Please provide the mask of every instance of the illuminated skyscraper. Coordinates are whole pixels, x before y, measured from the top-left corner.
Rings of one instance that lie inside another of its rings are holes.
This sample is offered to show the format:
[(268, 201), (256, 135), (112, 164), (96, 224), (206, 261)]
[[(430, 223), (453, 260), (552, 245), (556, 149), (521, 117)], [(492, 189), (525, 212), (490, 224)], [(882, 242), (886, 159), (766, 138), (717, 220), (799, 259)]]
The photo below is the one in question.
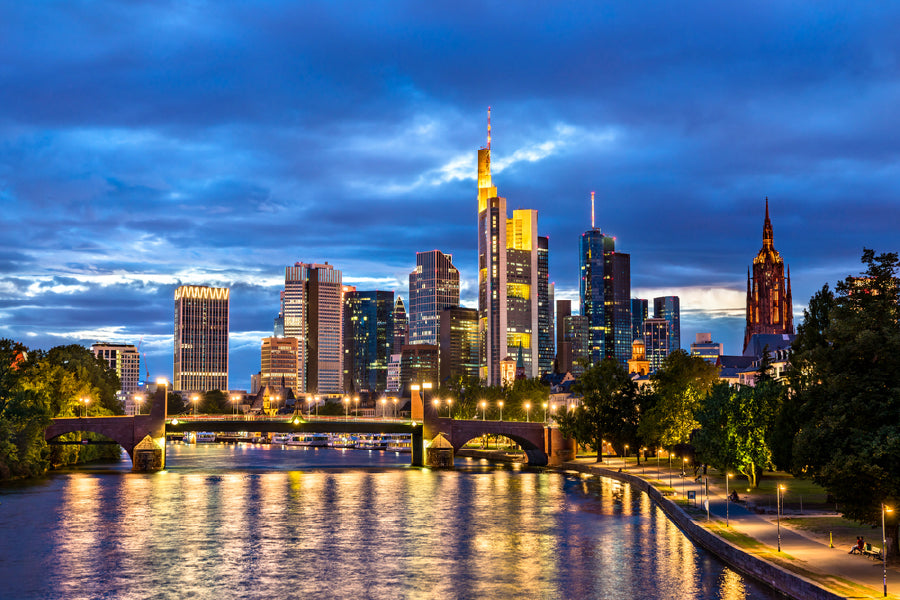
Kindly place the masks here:
[(203, 286), (181, 286), (175, 290), (173, 391), (203, 391), (228, 390), (229, 289)]
[(297, 373), (298, 339), (290, 337), (269, 337), (262, 339), (261, 348), (261, 365), (259, 386), (264, 387), (269, 386), (297, 390)]
[(409, 343), (438, 345), (441, 311), (446, 307), (459, 305), (460, 292), (459, 273), (452, 263), (452, 256), (436, 250), (425, 252), (417, 252), (416, 257), (417, 268), (409, 274)]
[(678, 296), (666, 296), (654, 298), (654, 318), (661, 318), (667, 321), (669, 329), (669, 353), (681, 348), (680, 341), (680, 300)]
[(748, 268), (747, 293), (746, 324), (744, 342), (745, 350), (753, 334), (794, 334), (790, 274), (789, 266), (785, 278), (785, 265), (783, 259), (774, 247), (773, 238), (773, 230), (769, 215), (768, 199), (766, 198), (764, 227), (763, 232), (763, 245), (753, 261), (753, 272), (752, 279)]
[(539, 373), (540, 377), (553, 371), (554, 357), (554, 300), (553, 285), (549, 283), (549, 238), (544, 236), (538, 236), (538, 325)]
[(581, 235), (580, 243), (580, 288), (581, 314), (587, 317), (589, 332), (588, 351), (591, 364), (595, 364), (608, 357), (614, 358), (624, 365), (632, 356), (632, 328), (630, 288), (630, 255), (615, 251), (615, 238), (604, 234), (594, 225), (593, 194), (592, 192), (592, 228)]
[(521, 347), (526, 376), (536, 378), (539, 374), (538, 296), (539, 288), (537, 210), (515, 210), (511, 219), (507, 217), (506, 199), (499, 196), (491, 178), (491, 129), (489, 108), (487, 145), (478, 151), (478, 211), (479, 293), (480, 378), (490, 385), (499, 385), (501, 381), (500, 362), (507, 357), (517, 357)]
[(643, 321), (649, 317), (649, 307), (647, 299), (632, 298), (631, 301), (632, 327), (632, 335), (633, 339), (638, 339), (643, 340)]
[(344, 292), (344, 332), (345, 370), (347, 374), (347, 380), (344, 387), (346, 392), (355, 393), (362, 391), (383, 392), (387, 384), (387, 373), (394, 342), (394, 293), (390, 291), (353, 291)]
[(448, 382), (464, 381), (478, 377), (479, 361), (478, 310), (456, 306), (444, 308), (441, 314), (439, 347), (440, 351), (440, 382)]
[(644, 343), (646, 356), (646, 360), (649, 361), (649, 367), (650, 373), (655, 373), (662, 365), (665, 358), (670, 352), (669, 339), (668, 334), (669, 330), (668, 323), (665, 319), (653, 318), (649, 318), (644, 321)]
[(400, 354), (403, 346), (409, 343), (408, 327), (409, 327), (408, 319), (402, 298), (398, 295), (394, 306), (393, 317), (394, 324), (393, 339), (393, 345), (392, 354)]
[(298, 393), (339, 394), (343, 392), (342, 273), (331, 265), (297, 263), (285, 269), (285, 288), (282, 297), (281, 313), (284, 323), (284, 336), (298, 339), (298, 365), (297, 388)]

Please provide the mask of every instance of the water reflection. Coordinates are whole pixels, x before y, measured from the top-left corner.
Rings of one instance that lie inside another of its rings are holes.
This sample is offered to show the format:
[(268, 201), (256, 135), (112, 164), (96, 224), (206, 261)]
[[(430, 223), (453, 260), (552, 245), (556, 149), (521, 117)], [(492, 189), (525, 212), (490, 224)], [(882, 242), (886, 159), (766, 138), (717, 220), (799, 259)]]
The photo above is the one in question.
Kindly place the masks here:
[(3, 593), (13, 598), (258, 598), (323, 596), (373, 598), (436, 597), (607, 598), (611, 597), (756, 599), (772, 597), (691, 544), (643, 494), (613, 481), (571, 474), (501, 467), (480, 461), (460, 460), (456, 471), (443, 472), (409, 468), (407, 455), (235, 445), (181, 446), (170, 447), (168, 471), (156, 474), (131, 474), (124, 469), (89, 469), (54, 475), (47, 484), (4, 490), (0, 505), (0, 581), (11, 582)]

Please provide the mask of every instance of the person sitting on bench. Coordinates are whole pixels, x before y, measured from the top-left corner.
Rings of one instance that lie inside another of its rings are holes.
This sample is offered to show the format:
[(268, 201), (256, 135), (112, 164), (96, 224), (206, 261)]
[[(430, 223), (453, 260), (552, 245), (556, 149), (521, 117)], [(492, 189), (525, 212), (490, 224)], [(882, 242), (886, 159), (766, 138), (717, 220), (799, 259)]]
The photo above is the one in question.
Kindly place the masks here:
[(858, 535), (856, 545), (852, 546), (849, 554), (862, 554), (865, 546), (863, 538)]
[(737, 493), (736, 490), (733, 490), (730, 495), (729, 497), (730, 501), (735, 502), (739, 502), (739, 498)]

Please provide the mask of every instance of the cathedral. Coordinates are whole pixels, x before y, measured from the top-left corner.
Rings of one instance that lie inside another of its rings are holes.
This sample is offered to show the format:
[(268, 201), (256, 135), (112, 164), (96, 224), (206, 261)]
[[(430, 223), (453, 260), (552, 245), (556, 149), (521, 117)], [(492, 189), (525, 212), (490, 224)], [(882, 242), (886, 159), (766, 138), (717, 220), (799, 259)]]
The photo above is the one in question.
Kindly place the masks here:
[(768, 198), (766, 198), (765, 218), (763, 232), (763, 246), (753, 261), (752, 278), (748, 268), (746, 311), (746, 325), (744, 343), (745, 351), (753, 334), (794, 334), (792, 307), (790, 272), (789, 267), (785, 278), (785, 265), (781, 256), (773, 245), (773, 228), (769, 217)]

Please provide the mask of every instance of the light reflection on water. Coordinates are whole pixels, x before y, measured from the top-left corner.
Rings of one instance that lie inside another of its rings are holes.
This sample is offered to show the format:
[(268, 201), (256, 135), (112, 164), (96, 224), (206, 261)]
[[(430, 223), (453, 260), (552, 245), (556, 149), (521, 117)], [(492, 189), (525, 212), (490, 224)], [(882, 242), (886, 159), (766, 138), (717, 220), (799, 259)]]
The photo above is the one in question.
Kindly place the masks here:
[(0, 596), (14, 598), (280, 598), (303, 597), (412, 598), (718, 598), (726, 600), (771, 598), (771, 592), (731, 571), (706, 552), (698, 549), (641, 493), (609, 480), (459, 460), (455, 472), (408, 468), (408, 456), (366, 451), (223, 445), (178, 446), (168, 447), (168, 471), (154, 474), (130, 474), (128, 464), (68, 471), (37, 484), (0, 489)]

